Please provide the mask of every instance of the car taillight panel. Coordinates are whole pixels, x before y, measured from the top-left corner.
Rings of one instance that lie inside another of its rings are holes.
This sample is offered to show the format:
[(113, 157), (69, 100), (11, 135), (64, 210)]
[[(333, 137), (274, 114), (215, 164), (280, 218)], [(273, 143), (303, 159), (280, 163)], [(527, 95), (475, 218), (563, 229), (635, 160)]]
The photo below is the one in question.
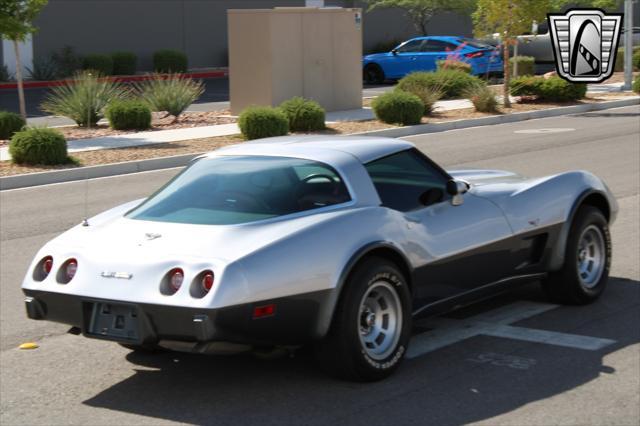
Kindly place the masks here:
[(66, 262), (65, 273), (67, 280), (70, 281), (73, 279), (76, 274), (78, 266), (77, 260), (75, 259), (70, 259), (70, 260)]
[(47, 278), (53, 268), (53, 256), (46, 256), (40, 260), (36, 265), (33, 271), (32, 276), (35, 281), (42, 281)]
[(480, 51), (475, 51), (477, 52), (471, 52), (464, 55), (467, 58), (474, 58), (481, 57), (485, 54), (484, 53)]

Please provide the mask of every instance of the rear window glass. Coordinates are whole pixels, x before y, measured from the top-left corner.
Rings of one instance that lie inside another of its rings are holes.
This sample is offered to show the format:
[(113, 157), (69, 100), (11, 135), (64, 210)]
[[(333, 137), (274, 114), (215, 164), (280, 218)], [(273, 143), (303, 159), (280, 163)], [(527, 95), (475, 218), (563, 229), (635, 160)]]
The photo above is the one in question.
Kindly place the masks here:
[(347, 202), (351, 199), (343, 179), (333, 168), (323, 163), (295, 158), (256, 156), (225, 156), (201, 159), (186, 169), (141, 205), (127, 214), (128, 218), (142, 220), (179, 223), (219, 225), (245, 223), (324, 207)]
[(478, 41), (479, 40), (469, 39), (461, 39), (461, 43), (462, 42), (471, 47), (479, 49), (491, 49), (495, 47), (492, 45)]

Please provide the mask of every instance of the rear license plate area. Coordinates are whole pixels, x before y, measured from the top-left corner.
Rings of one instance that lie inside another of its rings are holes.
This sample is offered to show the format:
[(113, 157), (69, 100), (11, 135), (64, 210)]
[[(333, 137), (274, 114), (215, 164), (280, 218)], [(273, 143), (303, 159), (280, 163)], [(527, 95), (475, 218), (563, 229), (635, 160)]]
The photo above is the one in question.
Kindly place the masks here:
[(87, 334), (97, 337), (118, 341), (137, 342), (140, 340), (140, 324), (138, 308), (134, 305), (120, 304), (104, 302), (95, 302), (92, 306)]

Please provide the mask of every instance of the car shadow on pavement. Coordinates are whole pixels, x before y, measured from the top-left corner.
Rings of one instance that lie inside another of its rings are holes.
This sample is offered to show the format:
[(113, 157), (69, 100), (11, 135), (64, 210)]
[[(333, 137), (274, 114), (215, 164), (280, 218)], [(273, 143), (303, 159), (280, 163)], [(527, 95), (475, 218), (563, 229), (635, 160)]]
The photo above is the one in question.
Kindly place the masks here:
[[(487, 336), (477, 336), (405, 361), (393, 376), (381, 382), (364, 384), (339, 381), (324, 374), (308, 351), (301, 351), (294, 356), (270, 361), (256, 359), (250, 355), (219, 357), (166, 352), (156, 355), (128, 354), (126, 358), (132, 365), (136, 374), (83, 402), (88, 405), (167, 420), (196, 424), (327, 424), (332, 423), (378, 425), (423, 424), (454, 425), (486, 420), (514, 410), (524, 405), (560, 394), (592, 381), (602, 374), (617, 374), (616, 370), (607, 364), (606, 356), (640, 342), (640, 331), (637, 326), (637, 313), (640, 308), (640, 282), (623, 278), (610, 278), (608, 290), (599, 301), (589, 306), (557, 308), (518, 322), (518, 326), (615, 340), (610, 346), (594, 351)], [(453, 317), (458, 318), (488, 310), (520, 300), (545, 302), (537, 286), (525, 286), (513, 293), (457, 311)]]

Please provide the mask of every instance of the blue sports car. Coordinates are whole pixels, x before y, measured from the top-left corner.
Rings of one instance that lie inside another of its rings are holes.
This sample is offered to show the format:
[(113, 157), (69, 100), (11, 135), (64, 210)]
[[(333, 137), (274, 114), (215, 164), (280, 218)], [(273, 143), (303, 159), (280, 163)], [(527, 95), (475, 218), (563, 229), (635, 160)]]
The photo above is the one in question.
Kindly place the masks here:
[(499, 48), (474, 40), (461, 37), (447, 36), (429, 36), (427, 37), (417, 37), (404, 42), (389, 52), (366, 55), (363, 59), (363, 74), (365, 82), (370, 84), (380, 83), (388, 79), (399, 79), (412, 72), (419, 71), (435, 71), (437, 67), (437, 61), (451, 59), (467, 62), (472, 66), (472, 75), (499, 74), (503, 69), (503, 64)]

